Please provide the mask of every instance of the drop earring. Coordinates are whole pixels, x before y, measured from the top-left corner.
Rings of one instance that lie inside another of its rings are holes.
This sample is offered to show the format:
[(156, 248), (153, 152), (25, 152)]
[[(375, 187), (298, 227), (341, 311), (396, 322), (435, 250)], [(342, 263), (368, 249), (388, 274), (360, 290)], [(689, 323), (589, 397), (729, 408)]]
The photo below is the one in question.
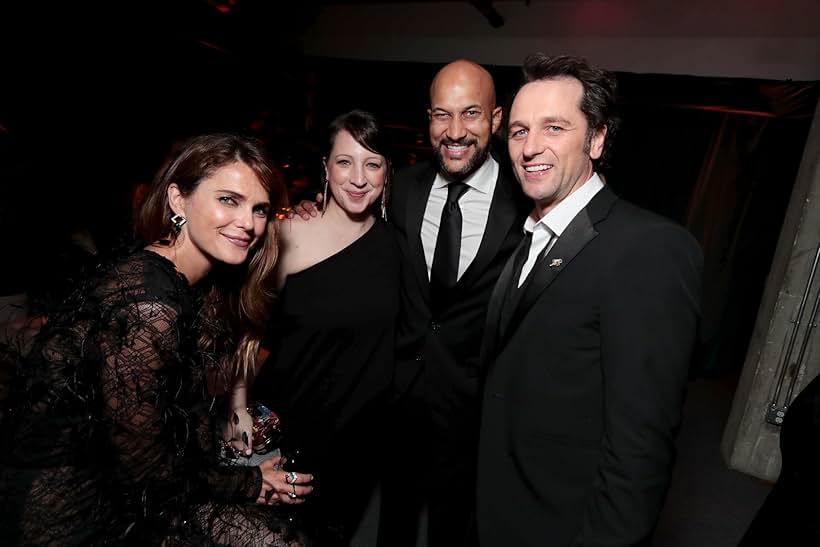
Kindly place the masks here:
[(170, 218), (171, 223), (174, 231), (178, 233), (181, 229), (183, 225), (188, 221), (184, 216), (177, 214), (173, 214)]
[(324, 213), (328, 205), (329, 189), (329, 182), (326, 176), (323, 177), (324, 183), (323, 191), (322, 210), (322, 216)]
[(382, 189), (381, 198), (380, 211), (382, 220), (387, 221), (387, 207), (386, 205), (388, 197), (388, 191), (390, 187), (391, 175), (390, 164), (388, 160), (387, 169), (387, 174), (385, 177), (384, 184)]

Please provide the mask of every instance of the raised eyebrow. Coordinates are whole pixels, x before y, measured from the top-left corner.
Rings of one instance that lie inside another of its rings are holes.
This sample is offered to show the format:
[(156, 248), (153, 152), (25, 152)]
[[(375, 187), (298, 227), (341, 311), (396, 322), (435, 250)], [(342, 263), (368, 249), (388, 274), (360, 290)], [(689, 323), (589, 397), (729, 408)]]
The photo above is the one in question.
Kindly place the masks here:
[(542, 123), (546, 125), (549, 124), (559, 124), (571, 126), (574, 125), (570, 121), (564, 118), (560, 117), (555, 117), (549, 116), (551, 117), (546, 117), (542, 119)]
[(239, 199), (246, 199), (244, 195), (234, 190), (223, 188), (224, 189), (219, 189), (218, 188), (217, 193), (222, 193), (230, 195), (232, 197)]
[(472, 105), (468, 106), (462, 110), (462, 112), (466, 112), (472, 110), (477, 110), (481, 111), (483, 110), (481, 106), (482, 105), (474, 104), (476, 105)]

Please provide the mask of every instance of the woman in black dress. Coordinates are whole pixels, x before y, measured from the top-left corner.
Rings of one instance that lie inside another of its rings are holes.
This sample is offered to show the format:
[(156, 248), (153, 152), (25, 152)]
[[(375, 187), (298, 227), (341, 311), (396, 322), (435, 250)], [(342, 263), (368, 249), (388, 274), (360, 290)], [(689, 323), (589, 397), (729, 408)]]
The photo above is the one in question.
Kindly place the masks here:
[(137, 221), (139, 234), (148, 245), (121, 259), (100, 266), (49, 318), (20, 365), (11, 411), (4, 421), (3, 467), (0, 476), (0, 522), (4, 545), (168, 545), (301, 546), (307, 543), (271, 505), (300, 503), (310, 491), (310, 475), (300, 474), (296, 485), (275, 458), (257, 467), (220, 467), (217, 447), (222, 440), (212, 420), (217, 406), (207, 384), (229, 382), (253, 368), (269, 300), (265, 286), (277, 259), (277, 245), (269, 214), (284, 196), (284, 187), (266, 162), (259, 144), (230, 134), (198, 136), (180, 146), (156, 176)]
[[(374, 452), (381, 437), (377, 424), (381, 402), (392, 379), (394, 358), (394, 323), (398, 308), (399, 261), (390, 226), (384, 220), (390, 165), (384, 154), (383, 136), (372, 114), (355, 110), (333, 120), (324, 162), (324, 185), (325, 205), (321, 216), (307, 221), (299, 217), (279, 221), (281, 252), (276, 281), (281, 290), (279, 307), (265, 343), (270, 353), (253, 385), (253, 399), (262, 401), (281, 416), (285, 436), (284, 451), (316, 476), (316, 491), (300, 510), (308, 528), (317, 528), (322, 545), (347, 545), (374, 485)], [(369, 476), (355, 474), (362, 469), (370, 469)]]

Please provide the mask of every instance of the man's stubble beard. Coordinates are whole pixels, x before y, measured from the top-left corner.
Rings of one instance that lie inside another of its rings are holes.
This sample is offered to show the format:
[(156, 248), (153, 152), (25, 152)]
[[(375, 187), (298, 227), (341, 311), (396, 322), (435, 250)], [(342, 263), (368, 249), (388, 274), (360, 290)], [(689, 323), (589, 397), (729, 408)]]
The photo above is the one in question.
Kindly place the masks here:
[(434, 155), (438, 164), (438, 172), (444, 179), (450, 182), (455, 181), (462, 181), (471, 175), (481, 167), (489, 155), (490, 141), (488, 140), (487, 144), (484, 148), (479, 147), (477, 140), (475, 152), (465, 166), (458, 171), (454, 172), (447, 169), (441, 150), (442, 146), (444, 146), (445, 142), (440, 143), (434, 150)]

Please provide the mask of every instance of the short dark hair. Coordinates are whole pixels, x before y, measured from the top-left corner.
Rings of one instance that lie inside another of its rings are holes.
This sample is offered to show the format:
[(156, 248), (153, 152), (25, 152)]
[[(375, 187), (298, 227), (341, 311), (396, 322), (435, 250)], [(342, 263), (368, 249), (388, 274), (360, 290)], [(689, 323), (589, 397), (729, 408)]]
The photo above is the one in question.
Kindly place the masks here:
[(387, 152), (387, 141), (382, 127), (378, 119), (373, 113), (356, 109), (338, 116), (329, 124), (329, 131), (324, 158), (329, 158), (337, 136), (342, 130), (347, 131), (357, 143), (366, 149), (385, 158), (386, 166), (386, 174), (385, 183), (382, 192), (383, 196), (381, 201), (379, 200), (373, 203), (372, 210), (376, 216), (384, 218), (385, 212), (381, 210), (385, 203), (389, 200), (392, 165)]
[(324, 156), (328, 157), (333, 147), (336, 137), (341, 130), (347, 131), (361, 146), (374, 153), (387, 157), (387, 153), (384, 133), (376, 116), (369, 112), (361, 110), (353, 110), (338, 116), (330, 123), (328, 139)]
[(588, 125), (588, 142), (595, 130), (606, 127), (607, 131), (601, 158), (594, 162), (596, 166), (606, 165), (612, 143), (620, 123), (616, 110), (617, 82), (614, 73), (591, 64), (584, 58), (570, 55), (548, 56), (542, 53), (534, 53), (527, 56), (523, 65), (523, 82), (521, 87), (531, 82), (569, 77), (577, 80), (583, 85), (583, 93), (579, 107), (586, 118)]

